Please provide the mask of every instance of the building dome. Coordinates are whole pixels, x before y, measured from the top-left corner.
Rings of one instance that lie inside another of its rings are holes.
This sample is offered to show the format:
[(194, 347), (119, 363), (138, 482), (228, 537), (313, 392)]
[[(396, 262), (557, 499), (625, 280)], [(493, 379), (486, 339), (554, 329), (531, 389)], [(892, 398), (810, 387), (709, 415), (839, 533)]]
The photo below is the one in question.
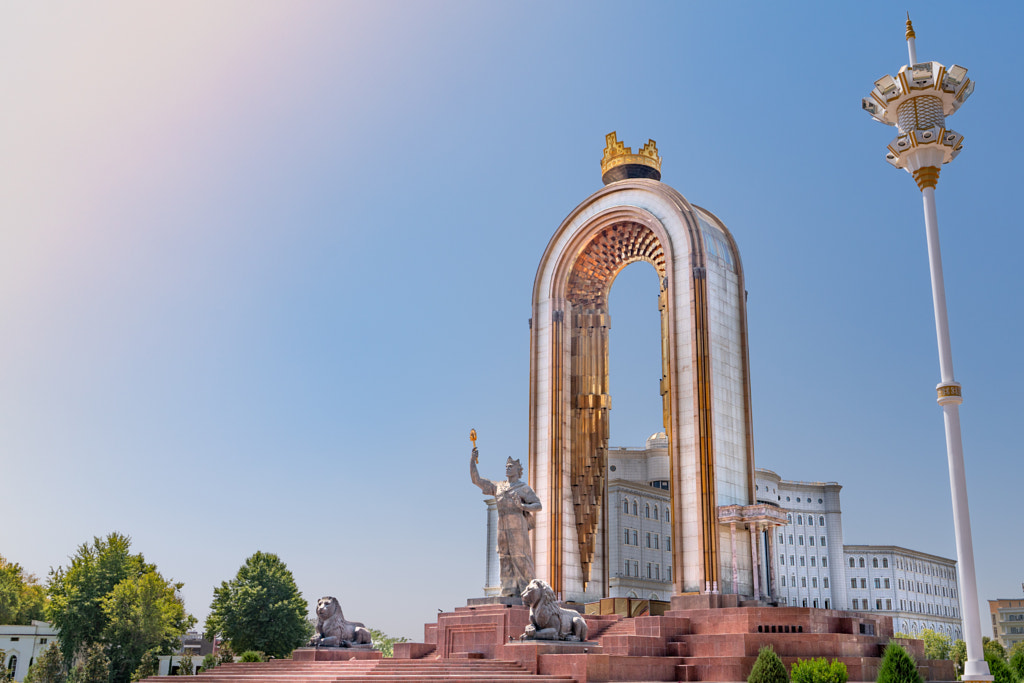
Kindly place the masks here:
[(668, 449), (668, 439), (666, 433), (662, 431), (652, 434), (646, 441), (645, 446), (647, 450), (662, 449)]

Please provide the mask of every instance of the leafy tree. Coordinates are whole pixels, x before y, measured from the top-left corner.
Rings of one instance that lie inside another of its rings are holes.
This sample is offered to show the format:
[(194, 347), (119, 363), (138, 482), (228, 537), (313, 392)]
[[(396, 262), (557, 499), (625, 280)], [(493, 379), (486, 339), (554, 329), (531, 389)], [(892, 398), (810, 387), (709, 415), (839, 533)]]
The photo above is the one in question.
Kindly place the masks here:
[(998, 640), (991, 639), (985, 635), (983, 638), (983, 650), (985, 658), (987, 659), (990, 653), (994, 656), (1006, 662), (1007, 657), (1006, 650)]
[(927, 659), (942, 660), (951, 658), (952, 642), (949, 636), (926, 628), (921, 631), (920, 638), (924, 643), (924, 657)]
[(235, 661), (235, 654), (228, 644), (224, 644), (219, 646), (217, 654), (217, 664), (232, 663)]
[(1024, 681), (1024, 647), (1017, 646), (1024, 646), (1024, 640), (1014, 645), (1010, 650), (1009, 666), (1019, 680)]
[(1014, 643), (1007, 652), (1007, 656), (1010, 660), (1019, 651), (1024, 651), (1024, 641), (1019, 641)]
[(780, 657), (776, 654), (770, 645), (760, 648), (758, 657), (747, 679), (747, 683), (789, 683), (789, 675)]
[(0, 624), (30, 624), (33, 619), (43, 619), (46, 596), (44, 588), (38, 584), (38, 579), (33, 575), (25, 572), (19, 564), (9, 562), (0, 554)]
[(195, 623), (195, 619), (186, 613), (183, 603), (176, 593), (184, 584), (172, 584), (154, 571), (148, 571), (140, 576), (127, 578), (118, 583), (102, 600), (102, 610), (108, 621), (101, 637), (103, 642), (118, 646), (111, 649), (112, 680), (125, 681), (140, 666), (143, 656), (148, 650), (155, 649), (160, 654), (169, 654), (180, 645), (179, 636)]
[(149, 677), (159, 674), (159, 651), (156, 649), (150, 649), (144, 653), (138, 666), (131, 676), (131, 681), (136, 682)]
[(848, 679), (848, 672), (845, 664), (836, 660), (829, 661), (823, 658), (815, 658), (807, 660), (798, 660), (793, 665), (791, 671), (791, 683), (846, 683)]
[(51, 644), (41, 652), (38, 658), (30, 667), (24, 683), (65, 683), (67, 678), (63, 658), (59, 649), (56, 644)]
[[(1014, 672), (1006, 662), (1004, 658), (1000, 656), (995, 648), (989, 648), (986, 642), (984, 657), (989, 667), (990, 672), (994, 677), (994, 683), (1018, 683), (1018, 679)], [(997, 641), (991, 641), (997, 643)]]
[(885, 650), (879, 670), (876, 683), (923, 683), (923, 678), (919, 672), (913, 659), (901, 645), (890, 641)]
[(69, 683), (109, 683), (110, 673), (110, 664), (102, 646), (98, 642), (88, 646), (85, 651), (84, 661), (75, 667), (68, 679)]
[(372, 637), (372, 643), (373, 647), (381, 651), (383, 656), (387, 658), (393, 657), (393, 647), (395, 643), (402, 643), (407, 642), (407, 638), (403, 637), (390, 637), (382, 631), (370, 628), (370, 632)]
[(951, 649), (951, 658), (954, 662), (957, 675), (959, 677), (963, 676), (965, 663), (967, 659), (966, 646), (965, 641), (961, 639), (957, 639), (954, 643)]
[(220, 634), (237, 650), (260, 650), (273, 657), (286, 657), (295, 648), (306, 642), (308, 629), (305, 617), (308, 607), (284, 562), (276, 554), (257, 552), (246, 560), (233, 580), (224, 582), (214, 590), (214, 597), (205, 626), (205, 636), (212, 639)]

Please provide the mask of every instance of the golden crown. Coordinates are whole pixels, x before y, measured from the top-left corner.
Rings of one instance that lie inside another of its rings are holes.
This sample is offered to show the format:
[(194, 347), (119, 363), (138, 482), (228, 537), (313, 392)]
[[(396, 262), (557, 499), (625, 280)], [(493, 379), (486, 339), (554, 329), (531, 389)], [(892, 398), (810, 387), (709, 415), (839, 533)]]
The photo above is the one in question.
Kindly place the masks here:
[(661, 172), (661, 159), (658, 153), (655, 141), (650, 139), (635, 155), (630, 148), (618, 141), (616, 131), (606, 135), (606, 145), (601, 163), (602, 176), (611, 169), (628, 164), (636, 164), (646, 166)]

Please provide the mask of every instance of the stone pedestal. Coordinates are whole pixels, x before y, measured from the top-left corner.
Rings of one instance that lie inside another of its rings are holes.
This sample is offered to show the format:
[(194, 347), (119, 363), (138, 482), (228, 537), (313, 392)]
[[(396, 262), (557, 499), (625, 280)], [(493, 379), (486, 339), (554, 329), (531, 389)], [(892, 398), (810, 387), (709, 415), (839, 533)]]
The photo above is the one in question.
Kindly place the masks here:
[(477, 607), (489, 605), (521, 606), (524, 604), (522, 598), (509, 596), (487, 596), (489, 597), (471, 598), (467, 599), (467, 607)]
[(294, 650), (292, 656), (292, 661), (310, 662), (364, 660), (377, 660), (382, 659), (382, 652), (369, 647), (333, 648), (324, 647), (320, 648), (307, 647)]

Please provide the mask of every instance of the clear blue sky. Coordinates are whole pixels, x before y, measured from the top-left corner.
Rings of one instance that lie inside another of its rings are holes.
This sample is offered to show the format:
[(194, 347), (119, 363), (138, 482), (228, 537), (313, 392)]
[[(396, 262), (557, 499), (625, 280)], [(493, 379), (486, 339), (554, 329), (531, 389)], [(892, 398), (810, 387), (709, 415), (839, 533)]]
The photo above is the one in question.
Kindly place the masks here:
[[(1020, 194), (1022, 89), (1012, 76), (1024, 11), (1019, 3), (913, 2), (906, 8), (889, 3), (353, 2), (4, 3), (0, 12), (0, 448), (0, 553), (43, 577), (93, 536), (121, 530), (166, 575), (185, 582), (186, 608), (203, 620), (216, 586), (257, 549), (277, 553), (289, 564), (307, 600), (336, 594), (350, 618), (420, 640), (424, 621), (483, 592), (484, 504), (467, 473), (469, 427), (479, 430), (482, 474), (499, 478), (506, 456), (526, 457), (530, 296), (535, 270), (549, 237), (570, 210), (600, 186), (599, 158), (610, 130), (634, 148), (654, 137), (664, 159), (664, 181), (722, 218), (737, 239), (747, 276), (756, 462), (790, 479), (840, 481), (847, 543), (895, 544), (955, 558), (942, 416), (934, 401), (938, 367), (920, 195), (909, 176), (883, 160), (894, 132), (859, 110), (874, 80), (905, 64), (904, 10), (915, 18), (919, 58), (966, 65), (978, 84), (974, 97), (947, 123), (966, 136), (963, 154), (943, 170), (937, 194), (957, 380), (964, 384), (963, 429), (981, 600), (1019, 596), (1024, 555), (1020, 541), (1022, 323), (1018, 268), (1024, 240), (1013, 206)], [(612, 444), (636, 447), (659, 426), (656, 286), (652, 270), (639, 263), (624, 272), (612, 293)]]

